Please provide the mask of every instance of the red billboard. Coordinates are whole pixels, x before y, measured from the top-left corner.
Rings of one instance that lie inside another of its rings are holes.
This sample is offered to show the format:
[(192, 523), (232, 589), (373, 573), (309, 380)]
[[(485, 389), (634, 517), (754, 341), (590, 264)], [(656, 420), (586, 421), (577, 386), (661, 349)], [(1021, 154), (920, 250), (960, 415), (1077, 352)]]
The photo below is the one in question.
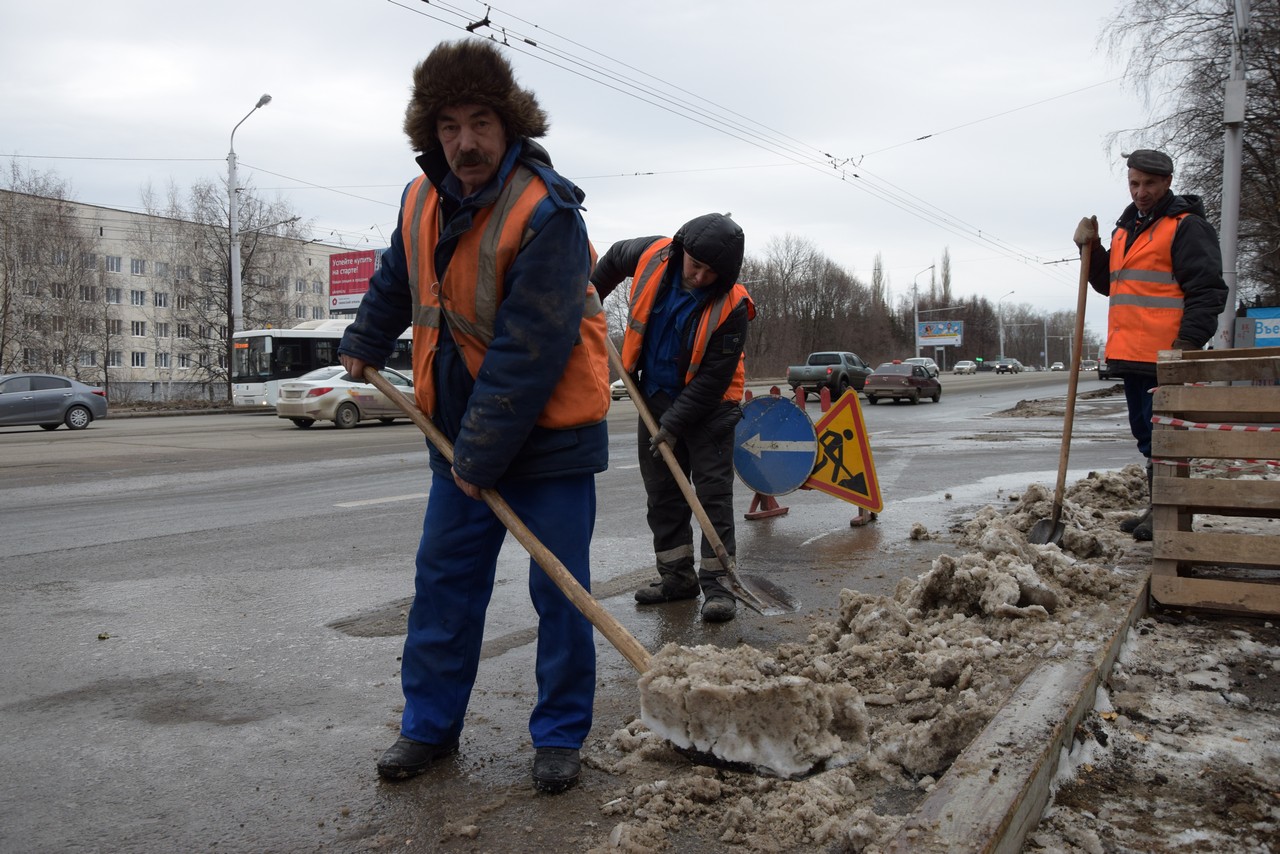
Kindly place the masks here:
[(359, 251), (329, 255), (330, 271), (329, 291), (330, 309), (354, 309), (358, 307), (365, 293), (368, 289), (369, 280), (378, 266), (379, 252), (375, 250)]

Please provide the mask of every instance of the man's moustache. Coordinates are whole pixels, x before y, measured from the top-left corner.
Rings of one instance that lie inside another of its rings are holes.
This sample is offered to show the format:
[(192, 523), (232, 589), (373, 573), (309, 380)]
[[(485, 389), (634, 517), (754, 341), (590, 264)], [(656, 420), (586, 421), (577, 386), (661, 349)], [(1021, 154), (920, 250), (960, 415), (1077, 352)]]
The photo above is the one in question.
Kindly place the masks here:
[(471, 167), (490, 164), (490, 159), (484, 154), (480, 152), (468, 152), (459, 155), (456, 161), (457, 167)]

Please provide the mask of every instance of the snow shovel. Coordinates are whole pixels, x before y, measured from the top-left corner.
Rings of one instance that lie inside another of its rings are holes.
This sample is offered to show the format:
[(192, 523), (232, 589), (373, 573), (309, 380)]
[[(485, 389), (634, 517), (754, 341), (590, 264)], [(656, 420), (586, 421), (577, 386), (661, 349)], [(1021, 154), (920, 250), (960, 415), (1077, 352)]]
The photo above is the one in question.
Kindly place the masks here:
[(1051, 518), (1038, 521), (1028, 533), (1028, 542), (1035, 544), (1051, 544), (1060, 545), (1065, 529), (1061, 519), (1079, 373), (1082, 353), (1083, 333), (1092, 242), (1084, 245), (1081, 256), (1080, 278), (1076, 320), (1073, 337), (1072, 362), (1069, 376), (1068, 393), (1064, 420), (1062, 444)]
[[(481, 489), (484, 501), (569, 600), (639, 673), (643, 674), (650, 669), (651, 656), (638, 640), (588, 593), (562, 563), (528, 528), (495, 489)], [(371, 366), (366, 366), (363, 378), (399, 407), (420, 429), (449, 463), (453, 462), (452, 444), (415, 404)]]
[[(727, 573), (725, 579), (730, 592), (741, 601), (762, 615), (773, 616), (793, 612), (797, 609), (793, 598), (775, 585), (754, 579), (751, 590), (738, 574), (733, 560), (729, 555), (672, 450), (666, 443), (659, 443), (659, 450), (670, 471), (698, 522), (704, 536)], [(659, 427), (635, 381), (625, 369), (614, 343), (606, 335), (606, 342), (611, 366), (618, 372), (650, 435), (657, 435)]]

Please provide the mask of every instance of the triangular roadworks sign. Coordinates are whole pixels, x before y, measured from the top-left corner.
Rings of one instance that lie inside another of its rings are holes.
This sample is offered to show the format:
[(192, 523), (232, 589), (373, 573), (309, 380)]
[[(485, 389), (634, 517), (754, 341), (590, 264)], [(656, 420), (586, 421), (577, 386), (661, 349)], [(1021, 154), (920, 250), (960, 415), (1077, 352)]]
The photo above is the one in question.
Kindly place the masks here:
[(856, 391), (850, 388), (815, 424), (818, 451), (815, 467), (804, 487), (824, 492), (874, 512), (882, 512), (883, 505), (867, 433)]

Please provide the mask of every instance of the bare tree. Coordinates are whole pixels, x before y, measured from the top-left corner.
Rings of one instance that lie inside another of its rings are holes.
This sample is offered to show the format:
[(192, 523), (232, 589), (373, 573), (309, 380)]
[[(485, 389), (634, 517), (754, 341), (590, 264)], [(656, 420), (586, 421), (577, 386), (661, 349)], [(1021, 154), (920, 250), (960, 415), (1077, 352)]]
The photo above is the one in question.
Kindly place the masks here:
[[(1103, 34), (1111, 56), (1124, 58), (1126, 79), (1144, 95), (1150, 112), (1146, 126), (1113, 135), (1112, 142), (1130, 147), (1154, 147), (1168, 149), (1180, 162), (1177, 187), (1203, 196), (1212, 222), (1220, 226), (1223, 149), (1223, 91), (1230, 74), (1234, 0), (1151, 0), (1138, 4), (1122, 4)], [(1243, 305), (1280, 304), (1280, 0), (1251, 0), (1252, 12), (1245, 43), (1248, 94), (1243, 136), (1238, 252), (1238, 298)]]
[(8, 191), (0, 195), (0, 370), (38, 370), (65, 374), (94, 383), (105, 383), (105, 364), (95, 349), (102, 296), (98, 279), (95, 233), (78, 218), (68, 185), (54, 175), (22, 170), (14, 160), (7, 176)]

